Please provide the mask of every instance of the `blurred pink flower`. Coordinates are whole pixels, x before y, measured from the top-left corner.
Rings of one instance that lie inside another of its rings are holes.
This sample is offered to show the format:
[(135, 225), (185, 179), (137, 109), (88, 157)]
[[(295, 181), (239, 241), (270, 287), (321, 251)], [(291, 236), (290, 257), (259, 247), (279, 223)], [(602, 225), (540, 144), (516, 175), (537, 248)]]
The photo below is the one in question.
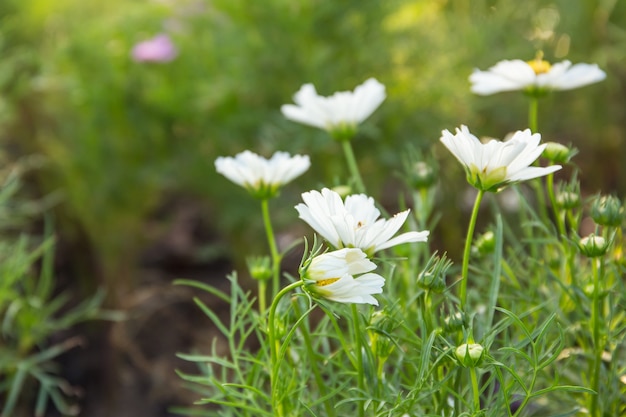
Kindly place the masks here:
[(160, 34), (152, 38), (138, 43), (133, 47), (131, 55), (136, 62), (155, 62), (164, 63), (172, 61), (177, 56), (178, 52), (175, 46), (168, 35), (164, 34)]

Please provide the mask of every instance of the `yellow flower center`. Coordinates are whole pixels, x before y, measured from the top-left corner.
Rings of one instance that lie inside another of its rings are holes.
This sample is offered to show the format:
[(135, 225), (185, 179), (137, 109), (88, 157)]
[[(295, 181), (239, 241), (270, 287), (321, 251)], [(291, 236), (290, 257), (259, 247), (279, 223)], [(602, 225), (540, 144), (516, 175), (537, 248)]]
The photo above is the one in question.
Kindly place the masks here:
[(317, 281), (316, 285), (321, 287), (329, 285), (339, 280), (341, 278), (330, 278), (326, 279)]
[(538, 52), (535, 59), (527, 62), (531, 68), (532, 68), (536, 75), (549, 72), (551, 68), (551, 64), (543, 59), (543, 52)]

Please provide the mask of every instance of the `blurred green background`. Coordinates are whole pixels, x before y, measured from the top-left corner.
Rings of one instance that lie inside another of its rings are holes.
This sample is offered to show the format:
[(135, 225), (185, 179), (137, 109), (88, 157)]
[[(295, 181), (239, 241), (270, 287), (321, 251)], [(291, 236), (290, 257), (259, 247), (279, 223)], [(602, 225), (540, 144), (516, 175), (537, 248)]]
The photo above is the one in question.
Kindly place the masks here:
[[(312, 169), (286, 188), (272, 206), (277, 231), (287, 233), (298, 220), (294, 207), (302, 191), (342, 182), (348, 177), (341, 149), (323, 132), (285, 120), (279, 110), (305, 82), (313, 82), (321, 95), (351, 89), (373, 76), (387, 86), (388, 98), (361, 129), (353, 144), (369, 192), (393, 208), (399, 201), (393, 191), (401, 186), (402, 154), (411, 146), (440, 162), (441, 188), (438, 205), (446, 221), (433, 234), (437, 247), (458, 254), (465, 230), (465, 215), (458, 210), (465, 185), (462, 169), (438, 143), (441, 131), (465, 124), (476, 134), (498, 137), (527, 126), (527, 100), (520, 92), (481, 97), (470, 94), (468, 76), (475, 68), (486, 69), (502, 59), (532, 59), (540, 49), (548, 60), (596, 63), (608, 73), (606, 81), (576, 90), (552, 94), (540, 102), (539, 128), (545, 140), (571, 143), (582, 152), (576, 157), (584, 192), (626, 194), (626, 143), (626, 0), (554, 0), (550, 1), (446, 0), (333, 1), (311, 0), (107, 0), (3, 0), (0, 4), (0, 137), (5, 160), (19, 161), (36, 156), (41, 163), (26, 176), (31, 196), (60, 196), (54, 210), (68, 284), (88, 293), (98, 287), (107, 288), (113, 306), (124, 307), (124, 298), (145, 283), (140, 273), (148, 251), (157, 241), (172, 246), (181, 234), (194, 234), (193, 243), (177, 245), (179, 257), (209, 267), (220, 258), (240, 267), (246, 254), (266, 252), (258, 205), (240, 188), (214, 172), (214, 158), (248, 149), (266, 156), (278, 150), (311, 155)], [(130, 56), (133, 45), (162, 33), (168, 34), (178, 50), (177, 58), (167, 63), (134, 62)], [(190, 206), (199, 232), (190, 226), (177, 234), (171, 231)], [(153, 249), (151, 260), (163, 253)]]

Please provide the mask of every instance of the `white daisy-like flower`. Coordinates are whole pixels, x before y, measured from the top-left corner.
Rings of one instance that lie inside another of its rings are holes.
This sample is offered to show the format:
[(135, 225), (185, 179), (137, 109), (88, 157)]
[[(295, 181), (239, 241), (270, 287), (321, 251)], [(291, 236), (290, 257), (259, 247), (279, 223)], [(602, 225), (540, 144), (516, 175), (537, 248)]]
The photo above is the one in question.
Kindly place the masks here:
[(312, 84), (304, 84), (293, 97), (295, 104), (286, 104), (280, 107), (283, 115), (290, 120), (326, 130), (335, 138), (339, 140), (350, 140), (356, 132), (357, 125), (369, 117), (380, 105), (386, 97), (385, 86), (373, 78), (370, 78), (360, 85), (356, 87), (354, 91), (345, 91), (337, 92), (330, 96), (326, 97), (318, 95), (315, 88)]
[(218, 157), (215, 162), (216, 171), (233, 182), (245, 188), (255, 197), (265, 199), (272, 197), (276, 194), (281, 186), (289, 182), (303, 173), (310, 167), (310, 158), (305, 155), (298, 155), (292, 156), (285, 152), (275, 152), (271, 158), (267, 159), (248, 150), (231, 157)]
[(330, 300), (345, 303), (363, 303), (378, 305), (378, 301), (371, 295), (381, 293), (385, 282), (383, 277), (370, 271), (376, 270), (376, 265), (368, 259), (366, 254), (358, 248), (346, 248), (335, 251), (324, 253), (313, 258), (305, 266), (301, 272), (301, 276), (305, 283), (305, 288), (312, 293)]
[(504, 60), (499, 62), (486, 71), (475, 70), (469, 77), (471, 84), (471, 91), (480, 95), (488, 95), (508, 91), (524, 91), (530, 94), (540, 94), (555, 90), (569, 90), (601, 81), (606, 78), (606, 73), (595, 64), (578, 63), (574, 65), (568, 60), (552, 65), (542, 59), (540, 54), (537, 59), (528, 62), (521, 60)]
[(535, 167), (531, 165), (542, 153), (547, 144), (538, 145), (542, 137), (539, 133), (532, 134), (529, 129), (515, 132), (510, 139), (504, 142), (493, 139), (483, 144), (477, 137), (470, 133), (466, 126), (460, 126), (454, 135), (447, 130), (443, 131), (440, 140), (448, 149), (465, 167), (468, 182), (479, 190), (486, 191), (496, 191), (508, 184), (527, 180), (547, 175), (561, 169), (561, 165), (554, 165), (546, 167)]
[(408, 242), (426, 242), (430, 231), (412, 231), (393, 237), (407, 220), (410, 209), (394, 215), (390, 220), (380, 219), (380, 211), (376, 208), (374, 199), (363, 194), (356, 194), (347, 196), (344, 202), (339, 194), (325, 187), (321, 192), (314, 190), (302, 194), (303, 202), (295, 206), (300, 218), (310, 225), (314, 230), (336, 248), (361, 248), (368, 256), (372, 256), (375, 252)]

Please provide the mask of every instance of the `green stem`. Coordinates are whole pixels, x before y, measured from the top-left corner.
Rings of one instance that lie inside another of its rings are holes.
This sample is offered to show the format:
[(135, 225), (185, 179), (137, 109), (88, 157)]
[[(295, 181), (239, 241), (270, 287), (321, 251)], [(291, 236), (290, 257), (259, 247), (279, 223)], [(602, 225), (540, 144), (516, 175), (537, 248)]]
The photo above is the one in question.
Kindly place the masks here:
[(479, 389), (477, 375), (477, 369), (473, 367), (470, 371), (471, 380), (473, 393), (474, 410), (474, 414), (477, 416), (481, 408), (480, 402)]
[(259, 308), (259, 312), (261, 316), (264, 316), (266, 309), (266, 301), (267, 281), (265, 280), (259, 280), (258, 283), (258, 292)]
[(277, 417), (280, 417), (284, 415), (284, 408), (278, 392), (278, 380), (280, 365), (278, 356), (280, 349), (280, 340), (277, 339), (276, 334), (276, 328), (275, 317), (277, 307), (281, 298), (293, 290), (305, 284), (301, 280), (290, 284), (277, 293), (273, 300), (269, 310), (268, 325), (268, 335), (270, 347), (271, 369), (271, 375), (270, 379), (271, 383), (271, 391), (272, 405), (274, 412)]
[(592, 260), (593, 270), (593, 279), (594, 285), (592, 297), (592, 315), (591, 319), (593, 343), (594, 349), (593, 366), (591, 378), (591, 388), (597, 393), (591, 397), (590, 414), (591, 417), (598, 417), (602, 415), (598, 408), (599, 404), (600, 376), (602, 356), (604, 348), (601, 338), (600, 286), (601, 278), (603, 274), (603, 262), (601, 258)]
[[(319, 362), (316, 354), (313, 348), (310, 335), (309, 326), (305, 324), (302, 328), (302, 335), (305, 343), (307, 354), (309, 357), (311, 369), (312, 369), (318, 390), (321, 398), (324, 398), (324, 405), (327, 416), (332, 417), (336, 416), (334, 407), (329, 398), (326, 397), (326, 385), (319, 370), (320, 368), (318, 365)], [(297, 301), (293, 303), (295, 312), (298, 317), (302, 316), (301, 310)]]
[(538, 129), (538, 98), (530, 96), (529, 101), (528, 125), (532, 133), (537, 133)]
[[(360, 392), (363, 393), (365, 389), (365, 385), (363, 363), (363, 358), (361, 338), (360, 319), (358, 309), (356, 304), (351, 304), (352, 310), (354, 331), (355, 349), (356, 363), (357, 367), (358, 387)], [(363, 401), (358, 401), (358, 413), (359, 417), (364, 417), (365, 413)]]
[(341, 142), (346, 159), (349, 171), (358, 193), (366, 193), (365, 187), (361, 177), (351, 144), (351, 140), (342, 140)]
[(271, 222), (269, 211), (269, 200), (264, 198), (261, 202), (263, 218), (266, 233), (270, 250), (272, 261), (272, 296), (275, 296), (278, 292), (280, 281), (280, 271), (281, 255), (278, 250)]
[(463, 258), (461, 282), (459, 297), (461, 310), (464, 311), (467, 299), (467, 286), (469, 267), (469, 261), (471, 250), (472, 239), (481, 202), (484, 195), (484, 190), (479, 190), (475, 201), (469, 224), (465, 244)]
[(546, 185), (551, 205), (552, 206), (559, 235), (560, 240), (565, 237), (565, 233), (564, 216), (561, 215), (557, 206), (554, 191), (554, 174), (550, 173), (547, 177), (546, 181)]

